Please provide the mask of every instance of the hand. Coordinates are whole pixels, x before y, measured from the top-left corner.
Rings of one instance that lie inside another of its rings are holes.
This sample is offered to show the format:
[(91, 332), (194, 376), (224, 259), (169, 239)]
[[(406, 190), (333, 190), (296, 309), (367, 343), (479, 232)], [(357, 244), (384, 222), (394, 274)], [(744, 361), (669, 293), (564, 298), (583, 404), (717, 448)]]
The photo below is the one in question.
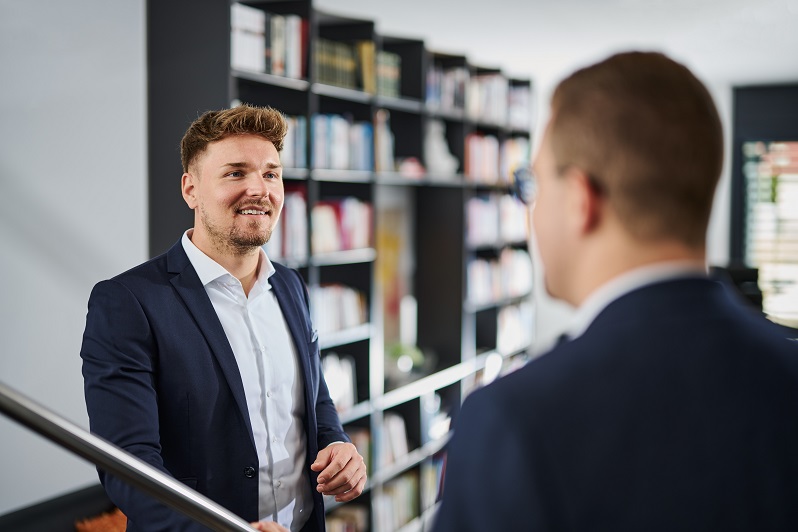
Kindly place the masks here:
[(256, 530), (264, 532), (290, 532), (289, 530), (274, 522), (260, 522), (255, 522), (249, 524)]
[(363, 491), (367, 478), (366, 466), (362, 457), (357, 451), (354, 445), (350, 443), (334, 443), (319, 452), (315, 461), (310, 467), (314, 471), (319, 472), (317, 490), (324, 495), (335, 495), (336, 502), (348, 502), (358, 497)]

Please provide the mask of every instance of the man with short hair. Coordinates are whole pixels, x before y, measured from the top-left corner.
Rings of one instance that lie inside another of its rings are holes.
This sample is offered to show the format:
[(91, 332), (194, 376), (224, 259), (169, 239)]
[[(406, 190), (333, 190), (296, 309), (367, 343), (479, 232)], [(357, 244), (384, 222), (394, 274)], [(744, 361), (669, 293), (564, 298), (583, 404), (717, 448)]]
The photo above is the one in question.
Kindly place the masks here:
[[(192, 123), (181, 142), (183, 198), (195, 214), (194, 226), (168, 252), (112, 279), (97, 284), (91, 294), (82, 349), (86, 399), (92, 431), (202, 493), (248, 521), (265, 521), (255, 525), (259, 530), (324, 531), (323, 493), (344, 502), (361, 495), (366, 481), (365, 463), (344, 433), (320, 369), (318, 340), (310, 319), (307, 290), (299, 274), (269, 260), (262, 248), (270, 237), (282, 209), (284, 194), (279, 154), (287, 128), (283, 115), (274, 109), (245, 106), (207, 112)], [(196, 524), (101, 470), (100, 477), (111, 500), (128, 516), (128, 530), (154, 531), (203, 530)]]
[(574, 73), (558, 86), (551, 101), (551, 116), (534, 163), (537, 190), (531, 215), (548, 293), (577, 307), (568, 339), (543, 356), (468, 397), (460, 411), (450, 448), (437, 532), (592, 530), (623, 531), (798, 530), (798, 345), (786, 339), (727, 290), (707, 277), (705, 239), (714, 193), (722, 165), (722, 128), (710, 94), (687, 68), (658, 53), (622, 53)]

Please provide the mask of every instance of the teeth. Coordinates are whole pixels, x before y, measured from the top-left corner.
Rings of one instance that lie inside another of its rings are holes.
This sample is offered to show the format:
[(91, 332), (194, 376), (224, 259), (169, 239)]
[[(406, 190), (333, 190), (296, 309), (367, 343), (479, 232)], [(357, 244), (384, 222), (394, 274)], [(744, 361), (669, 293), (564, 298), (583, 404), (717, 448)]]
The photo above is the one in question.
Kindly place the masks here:
[(247, 209), (239, 211), (241, 214), (250, 215), (263, 215), (267, 214), (266, 211), (261, 211), (253, 209)]

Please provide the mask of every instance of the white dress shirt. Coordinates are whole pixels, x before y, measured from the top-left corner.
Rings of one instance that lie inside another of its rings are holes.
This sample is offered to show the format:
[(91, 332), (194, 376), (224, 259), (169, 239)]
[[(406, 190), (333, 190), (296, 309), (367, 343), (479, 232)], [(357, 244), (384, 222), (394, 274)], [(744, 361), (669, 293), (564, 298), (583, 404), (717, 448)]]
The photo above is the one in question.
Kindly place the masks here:
[(644, 286), (671, 279), (694, 277), (707, 277), (707, 266), (698, 266), (695, 262), (681, 261), (662, 262), (628, 271), (610, 280), (591, 293), (583, 303), (576, 311), (565, 334), (571, 340), (583, 334), (598, 315), (611, 303), (624, 295)]
[(242, 381), (259, 462), (259, 519), (274, 521), (295, 532), (300, 530), (309, 517), (314, 505), (308, 477), (305, 470), (306, 440), (303, 424), (305, 413), (304, 387), (294, 342), (268, 279), (276, 271), (264, 251), (260, 251), (259, 274), (247, 298), (239, 280), (197, 248), (190, 240), (191, 229), (183, 235), (182, 244), (208, 295), (224, 330), (237, 362)]

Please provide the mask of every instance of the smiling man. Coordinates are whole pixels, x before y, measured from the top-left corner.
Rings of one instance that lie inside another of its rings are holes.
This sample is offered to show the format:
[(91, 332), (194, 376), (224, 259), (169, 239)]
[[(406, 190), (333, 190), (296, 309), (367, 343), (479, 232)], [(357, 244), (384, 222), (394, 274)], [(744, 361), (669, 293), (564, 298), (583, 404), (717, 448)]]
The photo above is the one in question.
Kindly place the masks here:
[[(86, 400), (92, 431), (134, 454), (252, 522), (259, 530), (324, 531), (323, 493), (345, 502), (360, 496), (366, 482), (365, 463), (343, 431), (320, 368), (318, 341), (309, 315), (307, 290), (298, 272), (271, 262), (262, 249), (279, 219), (284, 197), (280, 157), (287, 124), (278, 110), (246, 106), (204, 113), (190, 126), (181, 143), (183, 197), (195, 214), (194, 224), (168, 252), (114, 278), (97, 284), (91, 294), (82, 350)], [(102, 471), (99, 476), (110, 498), (129, 518), (128, 530), (157, 531), (204, 530), (193, 522)]]

